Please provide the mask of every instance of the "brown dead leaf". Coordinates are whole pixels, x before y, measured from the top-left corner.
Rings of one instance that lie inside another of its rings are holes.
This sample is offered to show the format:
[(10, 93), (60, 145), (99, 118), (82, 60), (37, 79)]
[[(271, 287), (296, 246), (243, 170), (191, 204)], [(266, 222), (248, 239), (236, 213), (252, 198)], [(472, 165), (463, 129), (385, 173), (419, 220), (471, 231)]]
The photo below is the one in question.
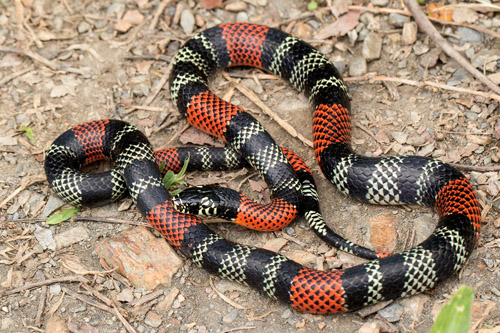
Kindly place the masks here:
[(336, 21), (328, 25), (322, 29), (316, 34), (315, 39), (326, 39), (332, 37), (342, 36), (346, 34), (357, 26), (359, 22), (360, 15), (360, 11), (351, 11), (346, 14), (342, 16)]
[(202, 6), (207, 9), (212, 9), (216, 7), (222, 3), (222, 0), (201, 0), (199, 1)]
[(251, 189), (255, 192), (262, 192), (267, 188), (267, 184), (262, 180), (254, 181), (250, 179), (249, 180), (249, 184)]
[(217, 141), (209, 135), (193, 127), (190, 127), (180, 135), (179, 140), (182, 144), (189, 144), (189, 143), (197, 145), (209, 145), (218, 147), (222, 147), (224, 146), (221, 142)]
[(452, 21), (452, 18), (454, 10), (453, 9), (445, 8), (441, 8), (444, 6), (432, 3), (427, 6), (428, 14), (430, 17), (442, 20), (448, 21)]

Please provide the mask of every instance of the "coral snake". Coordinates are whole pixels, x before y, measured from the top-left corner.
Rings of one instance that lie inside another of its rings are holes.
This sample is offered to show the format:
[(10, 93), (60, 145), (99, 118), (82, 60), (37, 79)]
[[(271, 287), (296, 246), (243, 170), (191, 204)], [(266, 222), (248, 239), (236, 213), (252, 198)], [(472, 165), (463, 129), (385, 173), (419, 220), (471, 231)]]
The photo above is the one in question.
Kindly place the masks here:
[[(132, 125), (116, 120), (100, 120), (73, 127), (56, 139), (46, 152), (45, 170), (52, 188), (64, 199), (75, 204), (88, 204), (121, 198), (127, 190), (148, 222), (162, 234), (170, 244), (209, 272), (255, 287), (271, 297), (289, 303), (294, 309), (315, 313), (336, 313), (354, 310), (384, 300), (408, 296), (431, 288), (463, 267), (477, 241), (481, 225), (481, 208), (470, 183), (459, 171), (438, 160), (419, 156), (366, 157), (356, 154), (350, 147), (350, 103), (346, 87), (336, 68), (323, 54), (299, 39), (279, 30), (255, 24), (234, 23), (219, 25), (196, 34), (181, 47), (174, 60), (170, 78), (170, 90), (172, 101), (193, 126), (224, 140), (231, 148), (223, 149), (208, 148), (172, 149), (155, 154), (145, 136)], [(331, 271), (320, 271), (303, 266), (277, 253), (228, 241), (210, 229), (196, 216), (179, 212), (173, 208), (204, 215), (216, 214), (254, 229), (277, 230), (291, 222), (301, 208), (301, 201), (317, 201), (314, 183), (306, 166), (296, 155), (279, 147), (259, 122), (240, 108), (217, 97), (208, 89), (208, 81), (217, 71), (232, 66), (252, 66), (271, 72), (287, 80), (298, 90), (305, 93), (314, 109), (313, 126), (314, 152), (323, 173), (342, 192), (363, 201), (378, 204), (418, 204), (432, 207), (439, 213), (439, 221), (435, 230), (425, 241), (404, 252), (388, 256), (337, 239), (329, 239), (318, 209), (302, 209), (313, 229), (325, 239), (356, 254), (375, 259), (357, 266)], [(178, 170), (186, 154), (191, 154), (191, 168), (224, 169), (238, 167), (246, 163), (255, 169), (269, 184), (272, 200), (268, 205), (260, 205), (232, 190), (207, 188), (187, 190), (173, 200), (163, 186), (156, 160), (163, 160), (171, 169)], [(84, 174), (79, 171), (82, 166), (109, 157), (116, 166), (104, 174)]]

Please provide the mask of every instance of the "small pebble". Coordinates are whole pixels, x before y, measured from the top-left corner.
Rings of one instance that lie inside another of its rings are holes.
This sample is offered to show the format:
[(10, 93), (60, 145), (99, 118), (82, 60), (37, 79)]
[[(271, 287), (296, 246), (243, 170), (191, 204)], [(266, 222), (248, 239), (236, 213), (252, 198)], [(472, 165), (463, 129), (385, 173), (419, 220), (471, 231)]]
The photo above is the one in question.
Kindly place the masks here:
[(481, 33), (469, 28), (465, 27), (460, 27), (456, 30), (455, 34), (459, 36), (460, 36), (459, 42), (461, 43), (470, 42), (479, 42), (483, 41), (483, 38)]
[(368, 61), (380, 58), (381, 54), (382, 44), (382, 39), (379, 34), (372, 32), (368, 33), (368, 34), (363, 42), (362, 53), (363, 57)]
[(149, 311), (146, 316), (143, 322), (149, 326), (156, 328), (160, 326), (162, 322), (162, 319), (160, 315), (153, 311)]
[(248, 14), (245, 12), (238, 12), (238, 14), (236, 16), (236, 21), (239, 22), (248, 22)]
[(395, 13), (390, 13), (389, 16), (389, 23), (397, 27), (403, 27), (404, 24), (408, 22), (409, 22), (409, 20), (408, 16), (403, 15)]
[(367, 70), (367, 63), (365, 59), (361, 56), (356, 56), (351, 59), (349, 66), (349, 76), (360, 76), (366, 74)]
[(403, 313), (403, 307), (396, 303), (394, 303), (378, 311), (378, 315), (379, 314), (383, 317), (389, 322), (396, 322), (400, 320)]
[(292, 313), (290, 309), (287, 309), (282, 313), (281, 318), (286, 319), (288, 319), (291, 315)]
[(236, 318), (238, 315), (238, 311), (235, 309), (233, 309), (230, 313), (223, 317), (222, 321), (227, 324), (229, 324), (233, 322)]
[(416, 55), (419, 56), (423, 54), (428, 52), (430, 48), (429, 47), (428, 45), (424, 44), (419, 41), (417, 41), (413, 46), (413, 50)]
[(195, 20), (195, 18), (192, 12), (188, 9), (184, 9), (181, 14), (180, 20), (180, 24), (185, 34), (188, 35), (192, 34), (194, 30)]
[(383, 7), (387, 6), (389, 4), (389, 0), (373, 0), (371, 1), (374, 6), (378, 6)]
[(83, 21), (78, 25), (77, 29), (80, 34), (82, 34), (90, 30), (91, 27), (89, 23), (85, 21)]
[(245, 11), (247, 8), (247, 6), (245, 2), (241, 1), (234, 1), (236, 2), (231, 2), (227, 4), (226, 3), (225, 10), (234, 12), (238, 12)]

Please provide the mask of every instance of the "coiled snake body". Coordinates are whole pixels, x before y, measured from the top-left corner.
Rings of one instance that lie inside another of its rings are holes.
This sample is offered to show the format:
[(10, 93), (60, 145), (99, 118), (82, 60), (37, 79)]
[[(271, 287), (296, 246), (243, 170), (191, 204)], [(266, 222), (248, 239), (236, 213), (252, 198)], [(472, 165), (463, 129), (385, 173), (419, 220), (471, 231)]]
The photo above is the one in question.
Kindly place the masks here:
[[(133, 126), (120, 121), (102, 120), (77, 126), (60, 136), (47, 151), (45, 165), (48, 180), (55, 191), (66, 200), (78, 204), (97, 202), (121, 197), (126, 188), (147, 220), (176, 248), (192, 259), (194, 263), (215, 274), (255, 287), (273, 298), (285, 301), (298, 310), (316, 313), (332, 313), (350, 311), (380, 301), (411, 295), (432, 288), (440, 281), (461, 269), (476, 244), (480, 229), (480, 206), (469, 181), (458, 171), (443, 162), (431, 158), (403, 156), (376, 158), (363, 157), (353, 152), (350, 146), (350, 105), (346, 88), (336, 69), (325, 56), (301, 40), (279, 30), (253, 24), (236, 23), (219, 25), (195, 35), (178, 52), (171, 72), (170, 89), (173, 102), (191, 124), (226, 141), (237, 155), (241, 155), (269, 184), (272, 200), (270, 204), (259, 206), (231, 192), (203, 190), (199, 210), (228, 217), (231, 210), (235, 221), (256, 229), (277, 230), (288, 224), (297, 214), (299, 203), (307, 192), (288, 161), (295, 159), (280, 148), (256, 120), (239, 108), (218, 98), (208, 89), (208, 80), (217, 70), (232, 66), (253, 66), (269, 71), (287, 80), (295, 87), (307, 95), (314, 109), (313, 132), (315, 155), (324, 174), (340, 191), (367, 202), (381, 204), (418, 204), (433, 207), (440, 214), (437, 228), (424, 242), (404, 252), (345, 269), (326, 272), (304, 267), (280, 254), (228, 241), (211, 230), (197, 217), (177, 212), (169, 195), (163, 187), (153, 151), (146, 137)], [(81, 166), (106, 157), (112, 158), (116, 168), (103, 175), (86, 175), (77, 171)], [(181, 194), (175, 201), (179, 209), (191, 209)], [(315, 216), (308, 216), (314, 222)], [(233, 204), (235, 196), (238, 204)]]

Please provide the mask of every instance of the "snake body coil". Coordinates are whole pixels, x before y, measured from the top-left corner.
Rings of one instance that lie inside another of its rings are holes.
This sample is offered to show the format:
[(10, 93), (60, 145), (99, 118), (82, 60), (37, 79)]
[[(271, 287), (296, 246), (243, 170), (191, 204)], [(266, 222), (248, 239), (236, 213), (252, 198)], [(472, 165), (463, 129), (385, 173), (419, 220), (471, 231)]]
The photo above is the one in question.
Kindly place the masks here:
[[(47, 151), (45, 166), (48, 179), (54, 190), (66, 200), (79, 204), (119, 198), (126, 185), (117, 180), (122, 174), (133, 200), (149, 222), (174, 246), (200, 266), (213, 273), (257, 288), (273, 298), (283, 300), (298, 310), (319, 313), (345, 312), (384, 300), (407, 296), (432, 288), (440, 281), (461, 269), (474, 247), (480, 231), (480, 206), (470, 183), (461, 173), (443, 162), (431, 158), (402, 156), (379, 158), (369, 158), (355, 154), (350, 147), (350, 106), (346, 88), (336, 69), (326, 57), (306, 43), (282, 31), (257, 24), (222, 24), (197, 34), (182, 47), (175, 58), (170, 81), (172, 101), (191, 124), (224, 140), (265, 178), (271, 188), (272, 200), (269, 205), (260, 206), (240, 200), (235, 219), (248, 226), (258, 229), (276, 230), (286, 225), (295, 217), (304, 192), (300, 181), (289, 162), (287, 156), (254, 118), (239, 108), (218, 98), (208, 89), (208, 80), (217, 70), (232, 66), (250, 66), (264, 69), (282, 77), (308, 96), (314, 109), (313, 132), (315, 155), (324, 174), (340, 191), (367, 202), (381, 204), (420, 204), (435, 208), (439, 215), (438, 227), (424, 242), (407, 251), (350, 268), (328, 272), (307, 268), (280, 255), (261, 249), (229, 242), (211, 230), (197, 217), (176, 212), (169, 195), (163, 187), (153, 151), (146, 137), (134, 127), (121, 121), (103, 120), (77, 126), (60, 136)], [(109, 156), (117, 167), (105, 175), (82, 175), (78, 170), (81, 166)]]

